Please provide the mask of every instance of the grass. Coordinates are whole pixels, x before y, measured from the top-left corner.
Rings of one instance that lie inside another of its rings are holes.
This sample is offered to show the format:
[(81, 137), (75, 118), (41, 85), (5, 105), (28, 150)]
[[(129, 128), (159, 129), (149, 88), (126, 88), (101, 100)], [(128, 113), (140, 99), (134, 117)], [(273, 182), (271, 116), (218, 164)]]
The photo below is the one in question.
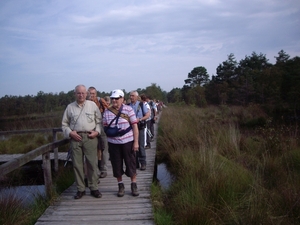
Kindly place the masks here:
[[(63, 167), (63, 163), (60, 163), (58, 172), (52, 171), (54, 185), (51, 195), (47, 197), (39, 194), (35, 198), (35, 202), (29, 205), (25, 205), (21, 199), (13, 195), (0, 198), (0, 224), (11, 225), (26, 225), (35, 224), (36, 220), (40, 217), (50, 204), (66, 189), (72, 184), (74, 183), (74, 176), (72, 166)], [(0, 142), (0, 154), (13, 154), (26, 153), (43, 145), (53, 141), (52, 134), (40, 133), (34, 134), (12, 135), (8, 138)], [(8, 118), (1, 118), (1, 125), (9, 125), (10, 130), (22, 130), (44, 128), (60, 127), (61, 113), (56, 114), (40, 115), (30, 115), (23, 118), (16, 118), (12, 117)], [(38, 180), (37, 177), (43, 178), (41, 167), (38, 165), (31, 165), (31, 169), (36, 173), (42, 173), (34, 177), (29, 175), (32, 171), (27, 171), (25, 172), (21, 169), (17, 169), (9, 174), (9, 179), (0, 182), (2, 186), (18, 186), (26, 182), (27, 185), (32, 185), (38, 183), (43, 183), (43, 181)], [(67, 146), (59, 147), (59, 151), (67, 151)], [(58, 139), (62, 139), (63, 137), (61, 133), (58, 134)]]
[(49, 134), (38, 133), (34, 134), (31, 134), (13, 135), (8, 138), (7, 139), (0, 142), (0, 154), (23, 154), (28, 152), (48, 143), (52, 142), (53, 140), (52, 134)]
[(55, 201), (64, 190), (74, 183), (74, 175), (71, 166), (65, 168), (61, 163), (58, 172), (54, 174), (53, 178), (53, 182), (55, 185), (51, 194), (52, 195), (48, 197), (42, 196), (44, 195), (38, 194), (35, 198), (35, 202), (29, 205), (24, 205), (21, 199), (13, 195), (0, 198), (0, 224), (11, 225), (28, 225), (35, 224), (36, 221), (43, 213), (53, 201)]
[[(186, 107), (169, 107), (164, 109), (159, 124), (157, 151), (158, 161), (167, 163), (169, 171), (176, 177), (168, 190), (161, 190), (158, 185), (154, 192), (152, 189), (153, 201), (160, 204), (154, 204), (154, 209), (156, 216), (156, 224), (164, 224), (164, 217), (168, 220), (168, 224), (300, 224), (300, 149), (296, 127), (275, 124), (258, 106), (246, 108), (222, 106), (218, 107), (197, 108), (184, 106)], [(157, 194), (160, 190), (161, 194)]]

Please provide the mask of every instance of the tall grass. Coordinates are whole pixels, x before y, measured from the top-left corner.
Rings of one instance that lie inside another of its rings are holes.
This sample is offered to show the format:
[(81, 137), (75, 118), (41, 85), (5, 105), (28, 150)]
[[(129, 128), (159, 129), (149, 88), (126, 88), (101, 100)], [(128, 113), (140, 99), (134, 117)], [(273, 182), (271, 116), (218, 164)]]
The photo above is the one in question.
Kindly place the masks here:
[[(249, 108), (223, 107), (210, 107), (203, 109), (188, 107), (169, 107), (164, 110), (159, 123), (159, 129), (157, 147), (159, 161), (166, 162), (170, 171), (176, 178), (172, 185), (166, 192), (162, 202), (163, 207), (172, 219), (172, 224), (295, 224), (300, 223), (300, 157), (298, 140), (289, 127), (272, 125), (262, 110), (253, 110), (253, 106)], [(260, 129), (253, 129), (259, 124)], [(163, 224), (156, 220), (157, 224)]]
[[(24, 205), (23, 200), (13, 195), (0, 197), (0, 224), (11, 225), (26, 225), (35, 224), (36, 221), (53, 201), (67, 188), (74, 183), (74, 174), (71, 166), (64, 167), (62, 162), (59, 163), (59, 171), (53, 173), (53, 189), (50, 196), (45, 197), (44, 195), (38, 194), (35, 197), (35, 202), (29, 205)], [(21, 118), (19, 117), (1, 118), (0, 125), (3, 130), (21, 130), (60, 127), (62, 114), (61, 112), (42, 115), (29, 115)], [(13, 154), (26, 153), (48, 143), (52, 142), (53, 138), (52, 134), (40, 133), (34, 134), (12, 135), (4, 140), (1, 140), (0, 145), (0, 154)], [(0, 180), (0, 185), (5, 186), (15, 186), (22, 185), (25, 180), (27, 185), (33, 185), (40, 181), (40, 178), (43, 179), (42, 174), (37, 175), (40, 169), (40, 165), (31, 165), (31, 169), (35, 170), (35, 178), (27, 174), (32, 172), (27, 169), (25, 173), (22, 169), (18, 169), (10, 173), (5, 180)], [(67, 146), (59, 147), (59, 151), (67, 151)], [(58, 134), (58, 140), (63, 138), (62, 134)]]
[(54, 174), (53, 179), (54, 186), (50, 196), (45, 196), (38, 193), (33, 203), (29, 205), (24, 205), (23, 200), (20, 198), (12, 194), (9, 196), (0, 196), (0, 224), (11, 225), (28, 225), (35, 224), (36, 221), (56, 198), (67, 188), (74, 183), (74, 174), (71, 166), (67, 167), (63, 167), (63, 163), (60, 163), (59, 170), (58, 172)]

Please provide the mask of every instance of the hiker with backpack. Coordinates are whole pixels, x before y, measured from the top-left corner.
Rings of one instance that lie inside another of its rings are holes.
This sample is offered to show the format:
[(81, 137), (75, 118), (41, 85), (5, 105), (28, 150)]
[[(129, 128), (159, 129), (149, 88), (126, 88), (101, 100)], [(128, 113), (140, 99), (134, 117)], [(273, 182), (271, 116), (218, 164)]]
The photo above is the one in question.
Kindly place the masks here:
[(150, 112), (147, 108), (143, 102), (138, 100), (139, 95), (137, 91), (131, 91), (130, 94), (130, 101), (131, 101), (129, 105), (132, 107), (135, 113), (138, 120), (139, 136), (139, 149), (136, 160), (136, 165), (138, 169), (139, 167), (141, 171), (146, 169), (146, 161), (145, 142), (145, 135), (146, 121), (150, 116)]
[(153, 140), (154, 134), (154, 125), (157, 120), (157, 107), (155, 101), (152, 100), (151, 101), (149, 96), (146, 96), (146, 101), (150, 107), (151, 114), (150, 125), (149, 129), (151, 134), (151, 140)]

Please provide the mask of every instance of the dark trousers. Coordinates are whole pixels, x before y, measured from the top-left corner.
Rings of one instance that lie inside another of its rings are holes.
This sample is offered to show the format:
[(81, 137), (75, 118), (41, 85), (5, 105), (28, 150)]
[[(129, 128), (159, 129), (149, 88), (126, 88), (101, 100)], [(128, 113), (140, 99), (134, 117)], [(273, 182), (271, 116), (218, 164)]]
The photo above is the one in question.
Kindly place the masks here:
[(146, 160), (145, 143), (145, 128), (140, 130), (139, 131), (139, 149), (138, 154), (135, 155), (137, 155), (136, 162), (137, 168), (139, 168), (139, 164), (144, 165), (146, 165)]
[[(118, 144), (108, 143), (109, 147), (109, 151), (113, 172), (113, 176), (117, 178), (122, 176), (125, 173), (128, 177), (132, 177), (137, 174), (136, 173), (136, 154), (133, 149), (133, 141), (123, 144)], [(126, 169), (124, 173), (123, 166), (123, 161), (125, 163)]]
[(147, 126), (146, 130), (147, 128), (146, 137), (147, 146), (148, 146), (152, 145), (150, 144), (151, 140), (151, 136), (152, 136), (150, 128), (151, 126), (151, 120), (149, 120), (146, 122)]

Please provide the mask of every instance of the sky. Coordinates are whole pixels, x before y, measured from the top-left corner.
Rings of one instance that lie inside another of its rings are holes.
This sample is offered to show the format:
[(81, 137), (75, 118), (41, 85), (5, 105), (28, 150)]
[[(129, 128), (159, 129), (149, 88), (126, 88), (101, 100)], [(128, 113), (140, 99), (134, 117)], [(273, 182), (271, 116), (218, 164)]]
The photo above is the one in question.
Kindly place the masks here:
[(279, 51), (283, 50), (292, 57), (300, 56), (300, 0), (294, 0), (142, 0), (71, 0), (0, 0), (0, 98), (6, 96), (16, 96), (35, 95), (39, 92), (58, 94), (72, 90), (79, 84), (96, 87), (100, 92), (110, 92), (115, 89), (123, 89), (129, 91), (150, 86), (154, 83), (167, 93), (174, 88), (182, 88), (189, 72), (195, 67), (202, 66), (206, 68), (209, 75), (215, 75), (217, 66), (227, 60), (229, 54), (233, 53), (237, 62), (254, 52), (265, 54), (270, 63), (274, 64)]

